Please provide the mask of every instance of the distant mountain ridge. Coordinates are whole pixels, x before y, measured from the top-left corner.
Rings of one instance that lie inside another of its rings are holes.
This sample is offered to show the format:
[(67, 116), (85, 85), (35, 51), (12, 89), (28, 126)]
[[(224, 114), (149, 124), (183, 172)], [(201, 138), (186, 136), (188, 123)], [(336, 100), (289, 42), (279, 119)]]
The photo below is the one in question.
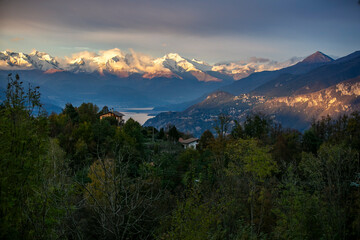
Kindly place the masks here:
[(302, 59), (301, 63), (311, 63), (309, 64), (316, 63), (320, 63), (331, 62), (335, 60), (319, 51), (318, 51), (313, 54), (307, 57), (303, 60)]
[(283, 69), (272, 71), (265, 71), (252, 74), (246, 77), (234, 82), (227, 86), (220, 88), (220, 90), (229, 92), (235, 95), (241, 94), (245, 93), (250, 92), (271, 81), (282, 76), (287, 74), (291, 74), (298, 75), (306, 73), (321, 66), (331, 63), (334, 60), (318, 51), (315, 53), (309, 56), (302, 61), (295, 64), (291, 66), (282, 68)]
[(308, 57), (311, 60), (306, 59), (298, 64), (302, 64), (306, 60), (306, 64), (317, 64), (322, 60), (323, 65), (312, 70), (304, 74), (285, 74), (273, 79), (253, 90), (252, 93), (256, 95), (264, 95), (272, 97), (288, 96), (292, 94), (298, 95), (299, 94), (304, 94), (314, 92), (328, 87), (348, 79), (354, 78), (360, 75), (360, 57), (355, 54), (350, 59), (350, 55), (336, 60), (333, 60), (325, 55), (319, 56), (318, 53), (315, 53), (318, 58), (314, 58), (314, 54)]

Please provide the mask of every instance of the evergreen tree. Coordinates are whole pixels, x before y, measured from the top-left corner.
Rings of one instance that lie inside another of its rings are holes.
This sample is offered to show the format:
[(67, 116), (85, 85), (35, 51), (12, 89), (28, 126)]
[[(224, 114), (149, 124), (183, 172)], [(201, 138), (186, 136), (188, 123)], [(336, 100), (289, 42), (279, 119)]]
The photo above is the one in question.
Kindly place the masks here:
[(180, 136), (180, 134), (175, 126), (172, 126), (169, 130), (168, 134), (169, 138), (170, 141), (177, 142)]

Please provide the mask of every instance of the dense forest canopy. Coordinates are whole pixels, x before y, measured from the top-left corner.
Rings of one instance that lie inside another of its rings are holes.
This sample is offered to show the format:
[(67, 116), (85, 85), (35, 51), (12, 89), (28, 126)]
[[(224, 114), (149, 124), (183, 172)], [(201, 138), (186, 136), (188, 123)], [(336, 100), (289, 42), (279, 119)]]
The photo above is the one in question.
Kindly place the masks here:
[(260, 114), (249, 115), (243, 123), (235, 122), (234, 127), (229, 129), (230, 117), (222, 115), (218, 118), (215, 137), (210, 130), (202, 134), (197, 149), (183, 149), (176, 139), (191, 137), (178, 131), (174, 125), (161, 130), (143, 126), (131, 119), (121, 126), (114, 118), (99, 119), (100, 114), (107, 112), (107, 108), (100, 109), (93, 103), (83, 103), (79, 108), (67, 103), (62, 113), (48, 116), (41, 108), (39, 88), (25, 87), (18, 76), (9, 75), (6, 96), (0, 107), (0, 227), (0, 238), (5, 239), (360, 239), (360, 173), (359, 169), (360, 133), (360, 113), (344, 115), (336, 119), (325, 117), (319, 121), (314, 121), (308, 130), (303, 133), (292, 129), (285, 129)]

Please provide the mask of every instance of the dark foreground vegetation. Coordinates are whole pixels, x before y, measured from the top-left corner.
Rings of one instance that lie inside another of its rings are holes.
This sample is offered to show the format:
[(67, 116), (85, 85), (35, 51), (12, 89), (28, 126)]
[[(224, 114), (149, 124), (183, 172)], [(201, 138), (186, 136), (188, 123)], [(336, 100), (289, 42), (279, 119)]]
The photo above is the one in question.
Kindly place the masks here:
[(230, 120), (225, 116), (219, 116), (215, 137), (209, 130), (203, 133), (197, 150), (184, 150), (177, 142), (177, 138), (186, 136), (172, 127), (158, 131), (150, 127), (144, 127), (130, 119), (122, 126), (117, 126), (116, 119), (99, 120), (99, 110), (96, 105), (85, 103), (76, 108), (68, 103), (62, 113), (48, 116), (41, 111), (38, 89), (23, 87), (18, 77), (10, 77), (5, 99), (0, 106), (0, 202), (0, 239), (7, 239), (330, 239), (360, 239), (360, 179), (359, 162), (360, 140), (360, 114), (356, 113), (336, 119), (327, 118), (313, 123), (310, 129), (303, 134), (295, 130), (282, 128), (261, 115), (249, 116), (244, 123), (235, 123), (234, 129), (228, 129)]

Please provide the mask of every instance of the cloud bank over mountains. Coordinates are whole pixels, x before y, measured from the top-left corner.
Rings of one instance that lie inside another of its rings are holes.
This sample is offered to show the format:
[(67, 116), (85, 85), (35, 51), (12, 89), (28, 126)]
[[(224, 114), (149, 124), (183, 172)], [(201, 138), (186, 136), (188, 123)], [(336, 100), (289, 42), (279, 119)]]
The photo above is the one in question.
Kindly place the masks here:
[(211, 72), (216, 72), (230, 76), (235, 80), (245, 77), (254, 72), (269, 70), (275, 70), (295, 64), (303, 58), (293, 58), (284, 62), (279, 62), (264, 58), (253, 57), (245, 61), (239, 61), (225, 62), (212, 65), (201, 60), (185, 58), (176, 53), (170, 53), (160, 58), (154, 58), (148, 55), (130, 50), (128, 53), (117, 48), (107, 50), (102, 50), (98, 52), (82, 51), (63, 58), (51, 56), (47, 53), (34, 50), (29, 54), (13, 52), (8, 50), (0, 52), (0, 70), (29, 70), (36, 69), (50, 73), (58, 71), (68, 71), (76, 73), (90, 73), (99, 72), (100, 74), (109, 73), (114, 74), (120, 77), (127, 77), (132, 74), (142, 74), (143, 78), (166, 77), (175, 77), (182, 78), (177, 73), (189, 73), (196, 77), (199, 81), (220, 81), (215, 77), (207, 74)]
[(360, 31), (358, 25), (360, 21), (359, 6), (356, 0), (345, 1), (339, 0), (304, 0), (300, 1), (278, 0), (274, 1), (254, 0), (236, 1), (232, 0), (214, 1), (216, 0), (198, 1), (185, 0), (179, 1), (149, 0), (124, 1), (112, 0), (101, 1), (95, 0), (64, 0), (60, 1), (48, 0), (1, 0), (0, 5), (0, 46), (23, 52), (30, 52), (33, 47), (61, 56), (69, 55), (77, 48), (88, 48), (92, 51), (117, 47), (124, 49), (132, 48), (158, 57), (174, 51), (191, 58), (196, 57), (212, 62), (236, 59), (238, 55), (246, 58), (253, 56), (263, 56), (281, 61), (293, 56), (310, 54), (317, 50), (340, 56), (350, 53), (359, 48)]

